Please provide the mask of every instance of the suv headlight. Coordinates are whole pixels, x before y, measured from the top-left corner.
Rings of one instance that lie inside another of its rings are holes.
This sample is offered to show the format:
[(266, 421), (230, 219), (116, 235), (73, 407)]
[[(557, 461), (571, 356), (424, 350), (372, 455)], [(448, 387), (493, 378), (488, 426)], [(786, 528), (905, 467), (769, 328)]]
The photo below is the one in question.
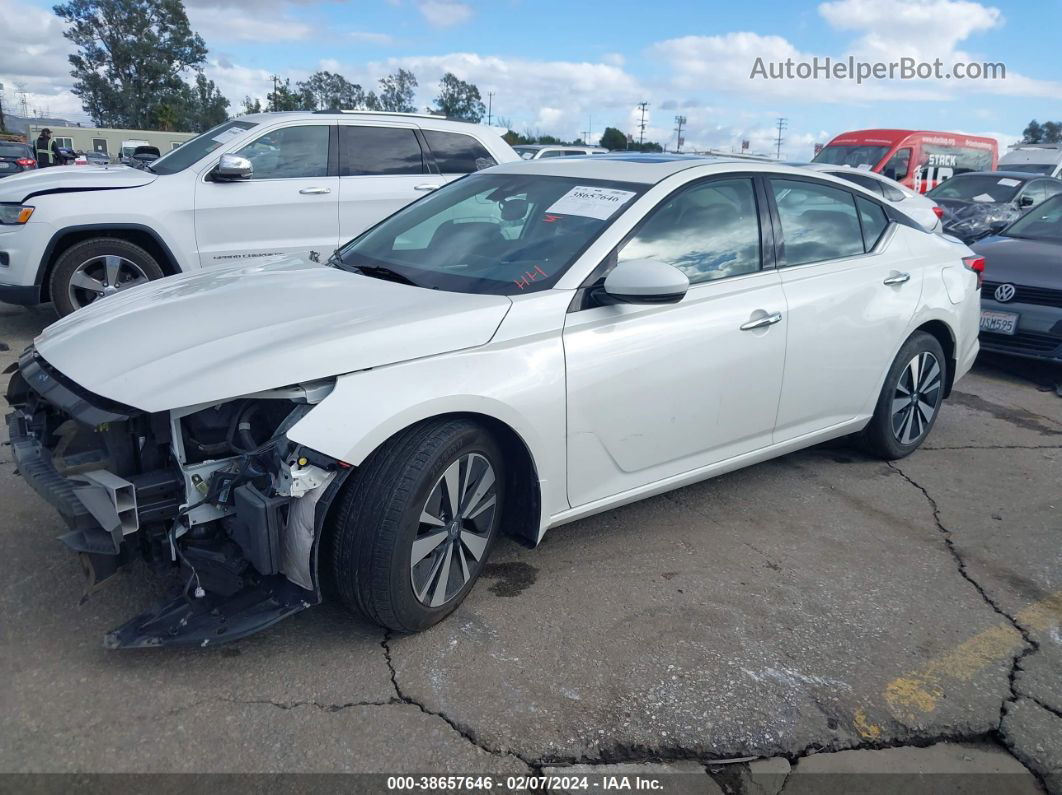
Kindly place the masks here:
[(35, 207), (16, 204), (0, 204), (0, 224), (13, 225), (18, 225), (25, 224), (33, 214)]

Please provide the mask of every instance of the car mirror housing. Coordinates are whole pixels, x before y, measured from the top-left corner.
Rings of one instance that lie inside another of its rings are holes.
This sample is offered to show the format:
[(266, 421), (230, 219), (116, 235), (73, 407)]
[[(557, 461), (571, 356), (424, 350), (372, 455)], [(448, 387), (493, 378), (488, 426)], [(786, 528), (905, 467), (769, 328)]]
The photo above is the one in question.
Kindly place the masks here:
[(676, 303), (683, 298), (689, 287), (689, 279), (681, 270), (667, 263), (650, 259), (634, 259), (619, 263), (607, 276), (604, 283), (604, 292), (617, 302), (628, 303)]
[(251, 179), (253, 172), (252, 162), (246, 158), (231, 154), (223, 154), (218, 164), (213, 171), (213, 176), (216, 181), (241, 181)]
[(1031, 196), (1025, 195), (1027, 196), (1022, 196), (1019, 200), (1019, 207), (1031, 207), (1034, 203), (1034, 198)]

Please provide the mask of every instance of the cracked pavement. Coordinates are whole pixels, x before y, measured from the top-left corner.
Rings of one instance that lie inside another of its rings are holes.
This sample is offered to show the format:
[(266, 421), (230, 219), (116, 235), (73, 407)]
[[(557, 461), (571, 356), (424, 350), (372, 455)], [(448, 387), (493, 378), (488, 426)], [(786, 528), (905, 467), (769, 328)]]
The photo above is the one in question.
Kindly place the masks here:
[[(473, 593), (448, 621), (421, 635), (395, 637), (326, 603), (238, 643), (207, 650), (106, 651), (101, 636), (161, 595), (162, 584), (137, 566), (83, 599), (79, 563), (57, 542), (61, 521), (15, 474), (8, 447), (0, 447), (0, 551), (10, 576), (1, 589), (0, 771), (9, 772), (526, 772), (530, 770), (605, 770), (644, 763), (683, 776), (697, 792), (812, 791), (815, 772), (872, 769), (879, 764), (1006, 774), (1022, 791), (1062, 790), (1062, 399), (988, 362), (959, 384), (922, 451), (889, 465), (836, 445), (802, 452), (552, 530), (536, 551), (503, 539)], [(6, 366), (51, 316), (0, 305), (0, 368)]]

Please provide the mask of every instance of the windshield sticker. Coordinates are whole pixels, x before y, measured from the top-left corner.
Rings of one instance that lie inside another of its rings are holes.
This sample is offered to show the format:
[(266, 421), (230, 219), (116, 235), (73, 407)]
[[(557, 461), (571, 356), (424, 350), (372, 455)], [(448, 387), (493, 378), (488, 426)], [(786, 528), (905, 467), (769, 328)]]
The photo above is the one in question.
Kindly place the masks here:
[(545, 212), (551, 214), (573, 215), (606, 220), (620, 207), (631, 199), (636, 193), (629, 191), (587, 186), (576, 186), (550, 206)]
[(543, 223), (555, 223), (562, 218), (558, 215), (553, 215), (546, 213), (543, 217)]
[(991, 195), (986, 193), (982, 193), (973, 197), (973, 201), (986, 203), (990, 203), (996, 201)]
[(238, 127), (233, 127), (223, 131), (217, 135), (213, 136), (211, 140), (219, 143), (223, 143), (241, 134), (244, 130)]
[(1002, 178), (998, 180), (998, 184), (1008, 187), (1013, 187), (1017, 186), (1021, 184), (1020, 180), (1015, 179), (1011, 178)]
[(548, 278), (548, 274), (537, 264), (533, 270), (525, 272), (522, 277), (513, 280), (517, 287), (522, 290), (529, 286), (533, 282), (537, 281), (544, 278)]

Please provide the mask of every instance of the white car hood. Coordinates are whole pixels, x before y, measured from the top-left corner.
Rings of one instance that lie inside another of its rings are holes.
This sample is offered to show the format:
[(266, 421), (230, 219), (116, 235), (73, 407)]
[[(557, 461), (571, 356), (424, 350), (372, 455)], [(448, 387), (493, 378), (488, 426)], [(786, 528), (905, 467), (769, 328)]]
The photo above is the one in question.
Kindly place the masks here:
[(41, 169), (33, 169), (0, 180), (0, 202), (24, 202), (36, 195), (64, 191), (96, 190), (132, 188), (149, 184), (159, 178), (150, 172), (125, 166), (54, 166)]
[(512, 303), (504, 296), (462, 294), (418, 288), (297, 261), (219, 268), (161, 279), (94, 303), (49, 326), (34, 342), (40, 355), (58, 371), (91, 392), (145, 411), (153, 412), (228, 399), (258, 391), (485, 344), (491, 339)]

